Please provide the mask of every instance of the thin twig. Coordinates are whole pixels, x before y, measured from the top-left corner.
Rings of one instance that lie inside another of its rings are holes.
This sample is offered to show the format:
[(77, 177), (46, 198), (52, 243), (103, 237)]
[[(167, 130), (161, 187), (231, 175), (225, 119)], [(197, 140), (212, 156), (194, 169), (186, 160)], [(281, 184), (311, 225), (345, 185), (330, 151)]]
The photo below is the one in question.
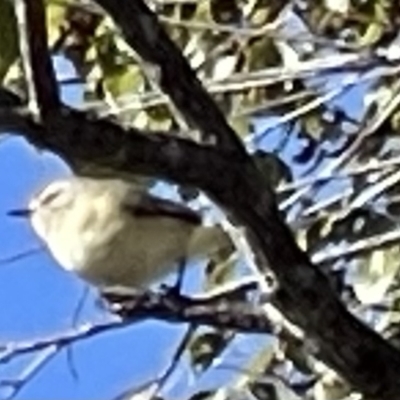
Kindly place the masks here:
[(20, 42), (20, 48), (24, 72), (28, 88), (29, 101), (30, 109), (34, 115), (38, 114), (44, 119), (56, 109), (58, 109), (60, 105), (59, 91), (47, 44), (46, 19), (43, 0), (15, 0), (15, 10), (18, 22)]
[(372, 251), (377, 248), (390, 245), (396, 243), (400, 240), (400, 230), (394, 230), (386, 233), (373, 236), (369, 237), (359, 240), (354, 243), (347, 244), (345, 247), (339, 246), (318, 252), (311, 256), (312, 261), (317, 264), (321, 264), (327, 262), (331, 262), (335, 260), (339, 259), (343, 257), (353, 256), (361, 252), (366, 251)]
[(6, 400), (15, 398), (21, 390), (25, 387), (27, 383), (31, 381), (33, 377), (39, 373), (59, 352), (61, 348), (55, 344), (42, 349), (38, 355), (34, 359), (23, 371), (17, 379), (0, 380), (0, 387), (5, 386), (10, 388), (10, 394), (2, 399)]
[[(338, 157), (330, 163), (321, 171), (320, 175), (331, 175), (344, 164), (350, 160), (351, 158), (357, 151), (367, 137), (375, 133), (376, 131), (392, 113), (400, 104), (400, 87), (396, 91), (393, 95), (386, 103), (386, 105), (382, 112), (377, 115), (362, 129), (360, 131), (347, 149)], [(283, 202), (282, 202), (280, 206), (282, 210), (285, 210), (306, 194), (310, 187), (306, 187), (298, 191)]]

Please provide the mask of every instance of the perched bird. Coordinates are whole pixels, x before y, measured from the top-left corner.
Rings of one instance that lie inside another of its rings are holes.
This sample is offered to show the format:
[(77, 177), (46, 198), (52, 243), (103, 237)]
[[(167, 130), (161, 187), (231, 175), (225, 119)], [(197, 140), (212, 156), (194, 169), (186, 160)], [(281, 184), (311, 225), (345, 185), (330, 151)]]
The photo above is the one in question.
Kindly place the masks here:
[(138, 186), (118, 179), (100, 179), (72, 177), (52, 182), (32, 198), (27, 209), (10, 211), (10, 215), (26, 217), (30, 218), (33, 229), (44, 242), (56, 261), (65, 269), (74, 272), (90, 283), (102, 289), (113, 287), (144, 288), (158, 279), (163, 277), (176, 268), (180, 262), (188, 258), (210, 255), (222, 248), (230, 246), (230, 241), (224, 231), (218, 226), (205, 227), (198, 213), (183, 205), (151, 195)]

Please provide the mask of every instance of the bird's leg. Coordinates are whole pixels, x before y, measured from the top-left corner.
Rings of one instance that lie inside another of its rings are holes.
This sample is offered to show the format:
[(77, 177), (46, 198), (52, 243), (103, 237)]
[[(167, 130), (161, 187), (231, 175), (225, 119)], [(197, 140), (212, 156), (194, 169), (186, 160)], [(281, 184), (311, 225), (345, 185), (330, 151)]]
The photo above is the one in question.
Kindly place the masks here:
[(186, 270), (186, 261), (188, 261), (184, 258), (178, 262), (178, 268), (176, 281), (173, 287), (178, 294), (180, 294), (183, 285), (184, 277)]
[(186, 269), (186, 258), (183, 258), (178, 261), (178, 266), (177, 277), (175, 283), (171, 286), (164, 284), (161, 285), (161, 290), (164, 291), (167, 296), (172, 296), (177, 298), (182, 297), (182, 289), (184, 277)]

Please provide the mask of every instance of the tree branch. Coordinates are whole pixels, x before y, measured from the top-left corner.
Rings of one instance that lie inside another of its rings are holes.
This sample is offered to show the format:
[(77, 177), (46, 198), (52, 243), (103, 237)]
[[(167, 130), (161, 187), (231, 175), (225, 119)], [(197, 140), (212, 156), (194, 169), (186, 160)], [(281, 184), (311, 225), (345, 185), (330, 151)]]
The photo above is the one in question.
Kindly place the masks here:
[(262, 333), (271, 333), (275, 330), (273, 324), (267, 319), (265, 314), (260, 307), (254, 307), (248, 302), (224, 298), (204, 300), (166, 293), (159, 293), (148, 291), (134, 295), (119, 295), (111, 294), (105, 295), (106, 299), (112, 303), (112, 309), (125, 319), (132, 321), (142, 320), (150, 317), (174, 323), (179, 322), (187, 322), (199, 325), (208, 325), (225, 329), (233, 329), (241, 332)]
[(189, 126), (195, 126), (201, 131), (206, 142), (210, 142), (210, 138), (215, 141), (222, 149), (236, 153), (237, 157), (245, 156), (245, 151), (241, 142), (234, 131), (228, 124), (225, 118), (211, 97), (205, 90), (181, 52), (168, 36), (155, 15), (142, 0), (129, 1), (97, 0), (96, 2), (104, 8), (114, 20), (117, 26), (121, 29), (127, 43), (147, 62), (156, 70), (155, 76), (161, 89), (168, 95), (185, 118)]
[(400, 384), (396, 372), (400, 367), (400, 353), (377, 334), (350, 314), (340, 302), (323, 274), (309, 262), (308, 256), (298, 248), (289, 230), (281, 219), (274, 203), (273, 195), (269, 191), (257, 172), (245, 162), (212, 147), (201, 146), (189, 141), (159, 134), (142, 135), (136, 130), (123, 128), (109, 121), (93, 120), (85, 114), (65, 108), (60, 114), (54, 114), (47, 122), (45, 135), (34, 132), (26, 136), (37, 146), (55, 152), (77, 168), (84, 162), (112, 170), (116, 173), (139, 173), (156, 176), (201, 188), (213, 198), (242, 225), (246, 227), (253, 242), (263, 253), (277, 278), (279, 287), (273, 302), (290, 320), (304, 330), (315, 355), (332, 367), (356, 388), (369, 396), (394, 400), (400, 398)]
[(244, 301), (230, 301), (226, 299), (212, 300), (197, 300), (186, 297), (148, 291), (135, 295), (123, 296), (109, 295), (105, 297), (115, 302), (112, 307), (118, 309), (118, 314), (124, 317), (124, 321), (115, 321), (104, 324), (90, 326), (86, 325), (68, 332), (34, 341), (12, 343), (4, 345), (0, 344), (0, 365), (13, 360), (16, 356), (36, 352), (55, 345), (58, 349), (69, 344), (95, 336), (114, 329), (119, 329), (127, 326), (134, 322), (146, 319), (153, 318), (176, 323), (183, 323), (202, 324), (253, 333), (271, 333), (274, 328), (261, 310)]
[[(47, 114), (43, 121), (43, 131), (24, 132), (25, 136), (36, 145), (57, 153), (78, 170), (82, 164), (93, 164), (118, 173), (139, 173), (161, 177), (181, 183), (193, 185), (202, 189), (221, 205), (239, 224), (245, 226), (254, 248), (261, 250), (277, 279), (279, 287), (272, 302), (294, 323), (304, 330), (314, 354), (334, 369), (355, 387), (369, 397), (390, 400), (400, 399), (400, 382), (396, 373), (400, 368), (400, 354), (377, 334), (350, 314), (338, 299), (325, 276), (310, 262), (306, 254), (299, 249), (290, 231), (281, 218), (275, 203), (274, 195), (247, 156), (237, 137), (199, 82), (179, 52), (159, 26), (156, 18), (141, 0), (129, 1), (98, 0), (121, 27), (129, 44), (147, 61), (156, 65), (160, 70), (160, 86), (169, 94), (180, 111), (205, 134), (215, 134), (221, 151), (213, 147), (200, 146), (185, 140), (158, 135), (144, 136), (134, 129), (125, 129), (108, 121), (95, 120), (82, 113), (65, 108)], [(40, 89), (42, 83), (35, 79), (36, 91)]]
[(44, 6), (42, 0), (15, 0), (15, 9), (19, 27), (20, 47), (22, 61), (28, 88), (29, 107), (35, 111), (39, 111), (40, 116), (45, 119), (48, 114), (59, 108), (61, 104), (58, 87), (47, 44), (46, 20)]

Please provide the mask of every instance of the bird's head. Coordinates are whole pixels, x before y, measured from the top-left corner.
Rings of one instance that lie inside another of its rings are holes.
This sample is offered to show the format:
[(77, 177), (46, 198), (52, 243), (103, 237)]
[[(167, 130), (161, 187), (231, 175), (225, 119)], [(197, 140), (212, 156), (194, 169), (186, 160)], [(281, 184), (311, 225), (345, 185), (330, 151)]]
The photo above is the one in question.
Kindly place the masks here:
[(51, 183), (35, 195), (31, 199), (26, 209), (9, 210), (8, 215), (12, 216), (30, 218), (33, 227), (38, 235), (43, 238), (46, 238), (49, 233), (49, 230), (53, 228), (55, 223), (64, 212), (72, 207), (75, 199), (74, 190), (73, 186), (69, 180), (58, 180)]

